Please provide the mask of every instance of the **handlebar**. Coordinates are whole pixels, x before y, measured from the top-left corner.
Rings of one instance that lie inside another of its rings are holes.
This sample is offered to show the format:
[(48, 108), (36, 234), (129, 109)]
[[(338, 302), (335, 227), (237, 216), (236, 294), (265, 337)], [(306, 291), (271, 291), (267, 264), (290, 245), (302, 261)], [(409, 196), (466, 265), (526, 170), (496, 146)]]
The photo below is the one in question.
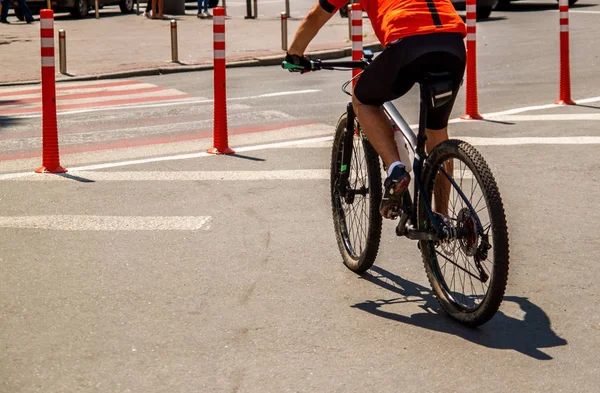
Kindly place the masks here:
[[(343, 61), (324, 61), (319, 59), (313, 60), (309, 60), (310, 64), (310, 69), (307, 69), (303, 66), (290, 63), (286, 61), (282, 61), (282, 68), (286, 69), (292, 72), (298, 72), (303, 73), (325, 69), (331, 70), (350, 69), (359, 69), (363, 70), (367, 68), (373, 59), (373, 52), (367, 49), (363, 50), (363, 57), (361, 60)], [(342, 91), (346, 94), (351, 96), (353, 94), (347, 88), (357, 76), (353, 76), (353, 78), (346, 82), (342, 87)]]
[(314, 60), (310, 60), (311, 68), (308, 70), (301, 66), (293, 64), (283, 61), (282, 68), (295, 72), (301, 72), (316, 71), (324, 69), (333, 70), (340, 68), (351, 69), (360, 69), (364, 70), (370, 63), (373, 57), (373, 53), (369, 50), (364, 50), (363, 53), (364, 57), (360, 60), (344, 61), (325, 61), (318, 59)]
[(282, 68), (292, 71), (300, 72), (302, 71), (316, 71), (325, 69), (329, 70), (333, 70), (337, 68), (358, 69), (365, 69), (368, 65), (367, 61), (363, 60), (345, 61), (323, 61), (318, 59), (316, 60), (311, 60), (311, 70), (306, 70), (304, 67), (292, 64), (285, 61), (282, 64)]

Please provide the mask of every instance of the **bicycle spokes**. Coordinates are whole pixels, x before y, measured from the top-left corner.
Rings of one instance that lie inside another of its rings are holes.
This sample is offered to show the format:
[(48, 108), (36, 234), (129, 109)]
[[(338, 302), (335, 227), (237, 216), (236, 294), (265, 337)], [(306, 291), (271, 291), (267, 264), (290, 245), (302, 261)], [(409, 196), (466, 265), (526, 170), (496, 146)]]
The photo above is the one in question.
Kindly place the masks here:
[(378, 213), (377, 207), (381, 197), (381, 180), (379, 163), (377, 154), (361, 133), (355, 133), (353, 128), (349, 134), (346, 128), (346, 116), (342, 116), (336, 129), (336, 134), (332, 151), (331, 176), (333, 216), (337, 242), (345, 264), (349, 268), (356, 272), (361, 272), (366, 270), (373, 264), (378, 250), (381, 231), (381, 217)]
[[(489, 216), (487, 216), (487, 205), (482, 191), (476, 179), (465, 163), (459, 160), (449, 160), (439, 169), (435, 187), (438, 187), (438, 192), (433, 194), (438, 198), (444, 198), (435, 200), (437, 209), (441, 206), (446, 209), (445, 220), (442, 220), (442, 225), (446, 230), (444, 239), (439, 242), (439, 247), (443, 254), (450, 257), (453, 265), (458, 266), (465, 274), (463, 278), (475, 279), (482, 284), (488, 282), (490, 270), (486, 263), (489, 248), (491, 248), (489, 240)], [(484, 224), (488, 228), (488, 232), (484, 233)], [(452, 172), (448, 172), (445, 168), (452, 168)], [(481, 288), (485, 293), (485, 287)]]

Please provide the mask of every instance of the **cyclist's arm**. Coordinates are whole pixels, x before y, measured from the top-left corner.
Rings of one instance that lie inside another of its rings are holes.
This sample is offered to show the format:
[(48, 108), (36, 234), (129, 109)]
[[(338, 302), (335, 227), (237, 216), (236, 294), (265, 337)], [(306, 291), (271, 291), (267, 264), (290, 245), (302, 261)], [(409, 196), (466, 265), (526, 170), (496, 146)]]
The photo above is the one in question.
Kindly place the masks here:
[(339, 8), (336, 3), (341, 3), (345, 4), (348, 0), (319, 0), (312, 8), (301, 23), (288, 50), (289, 54), (294, 55), (303, 56), (306, 49), (309, 44), (318, 32)]

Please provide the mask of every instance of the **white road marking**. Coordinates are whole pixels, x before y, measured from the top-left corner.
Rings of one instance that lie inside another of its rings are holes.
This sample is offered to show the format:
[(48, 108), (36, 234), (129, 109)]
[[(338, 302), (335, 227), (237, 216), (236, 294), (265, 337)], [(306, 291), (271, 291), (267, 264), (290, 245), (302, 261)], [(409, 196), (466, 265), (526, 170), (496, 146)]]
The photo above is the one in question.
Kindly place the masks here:
[(289, 95), (304, 94), (319, 92), (322, 90), (308, 89), (307, 90), (289, 91), (271, 93), (267, 93), (255, 96), (244, 97), (232, 98), (232, 100), (246, 99), (265, 98), (283, 96)]
[[(466, 137), (460, 138), (474, 145), (503, 146), (525, 144), (600, 144), (600, 137), (581, 136), (579, 137), (570, 137), (526, 138), (476, 138)], [(70, 169), (75, 170), (94, 170), (165, 161), (179, 160), (211, 156), (210, 154), (204, 152), (151, 158), (84, 166)], [(284, 148), (288, 147), (315, 144), (321, 144), (332, 140), (332, 136), (296, 140), (236, 148), (236, 152), (252, 151), (273, 148)], [(569, 107), (553, 104), (525, 107), (498, 112), (485, 114), (483, 116), (489, 118), (498, 118), (528, 111), (563, 107)], [(300, 90), (294, 91), (267, 94), (250, 97), (240, 97), (236, 99), (246, 99), (266, 97), (277, 95), (300, 94), (315, 92), (320, 90)], [(30, 175), (30, 171), (23, 173), (12, 173), (0, 175), (0, 180), (8, 180)], [(583, 99), (575, 101), (581, 104), (600, 101), (600, 96)], [(540, 115), (536, 119), (556, 120), (555, 115)], [(452, 123), (467, 121), (460, 119), (451, 119)], [(577, 115), (566, 114), (563, 116), (581, 116)], [(416, 125), (410, 125), (413, 129), (419, 127)], [(582, 116), (597, 116), (595, 115), (580, 115)]]
[[(200, 99), (187, 98), (177, 101), (153, 104), (139, 104), (112, 106), (66, 111), (62, 111), (57, 114), (58, 117), (68, 115), (95, 112), (110, 111), (123, 110), (142, 109), (196, 104), (210, 104), (215, 101), (212, 99)], [(321, 90), (307, 89), (309, 90), (286, 91), (282, 92), (270, 93), (253, 96), (227, 98), (227, 102), (234, 101), (258, 99), (269, 98), (281, 96), (301, 94), (308, 94), (322, 91)], [(37, 118), (41, 117), (41, 113), (36, 114), (22, 115), (14, 115), (13, 118)]]
[[(204, 152), (194, 153), (171, 156), (163, 157), (159, 157), (112, 163), (101, 164), (72, 168), (72, 170), (91, 170), (111, 168), (132, 165), (142, 164), (155, 162), (179, 160), (203, 157), (209, 157), (215, 155)], [(250, 146), (235, 148), (234, 149), (236, 153), (259, 150), (279, 148), (279, 147), (298, 144), (320, 142), (333, 139), (330, 135), (326, 137), (322, 137), (297, 140)]]
[(40, 176), (36, 173), (32, 173), (27, 176), (19, 178), (17, 180), (36, 181), (71, 181), (71, 177), (75, 176), (90, 181), (245, 181), (268, 180), (317, 180), (328, 179), (331, 172), (327, 169), (313, 169), (311, 170), (285, 170), (263, 171), (150, 171), (116, 172), (78, 171), (71, 170), (66, 174), (60, 174), (53, 176)]
[(500, 138), (461, 137), (457, 137), (455, 138), (463, 140), (474, 146), (503, 146), (526, 145), (534, 144), (539, 145), (569, 145), (592, 144), (600, 144), (600, 137), (586, 136), (571, 136), (569, 137), (522, 137)]
[(280, 148), (289, 149), (300, 149), (298, 148), (307, 149), (329, 148), (333, 147), (332, 146), (332, 142), (331, 142), (333, 138), (328, 138), (330, 139), (326, 141), (309, 143), (298, 145), (293, 145), (283, 146)]
[(183, 230), (188, 231), (209, 229), (213, 218), (210, 216), (182, 216), (178, 217), (174, 216), (165, 217), (157, 216), (102, 216), (80, 215), (50, 215), (46, 216), (16, 216), (0, 217), (0, 228), (11, 228), (80, 231), (84, 230), (91, 231), (136, 231), (147, 230), (151, 231), (158, 230)]
[(576, 13), (593, 14), (600, 14), (600, 11), (587, 11), (573, 10), (569, 10), (569, 13)]
[[(550, 109), (555, 108), (568, 108), (569, 106), (565, 105), (549, 104), (545, 104), (545, 105), (516, 108), (499, 112), (494, 112), (490, 113), (482, 114), (482, 117), (487, 118), (509, 115), (538, 110)], [(591, 103), (600, 101), (600, 96), (583, 99), (574, 100), (579, 104)], [(471, 120), (464, 120), (457, 118), (450, 121), (454, 123), (462, 121), (473, 121)]]
[[(457, 135), (456, 139), (461, 139), (475, 146), (507, 146), (531, 144), (548, 145), (600, 144), (600, 137), (588, 136), (558, 137), (528, 137), (504, 138), (462, 137)], [(204, 152), (194, 153), (134, 160), (91, 165), (69, 168), (70, 171), (87, 171), (159, 162), (181, 160), (214, 156), (214, 155)], [(321, 137), (296, 140), (266, 144), (234, 148), (237, 153), (260, 150), (291, 147), (299, 145), (329, 142), (333, 140), (332, 136)], [(0, 181), (5, 180), (11, 180), (32, 175), (31, 171), (21, 173), (12, 173), (0, 175)], [(36, 175), (34, 176), (50, 176), (46, 174)]]
[(513, 121), (517, 122), (522, 121), (561, 121), (584, 120), (600, 120), (600, 113), (589, 114), (581, 113), (577, 113), (573, 114), (553, 114), (531, 115), (513, 115), (493, 116), (489, 116), (486, 118), (492, 120), (505, 121)]
[(600, 101), (600, 97), (591, 97), (593, 98), (582, 99), (576, 100), (576, 103), (579, 104), (591, 103)]
[[(83, 166), (71, 168), (66, 168), (72, 171), (87, 171), (110, 168), (134, 165), (166, 161), (180, 160), (204, 157), (210, 157), (215, 155), (204, 152), (200, 152), (198, 153), (193, 153), (151, 158), (109, 163)], [(333, 140), (331, 136), (321, 137), (289, 141), (235, 148), (236, 153), (276, 148), (299, 144), (320, 142)], [(24, 172), (22, 173), (16, 173), (0, 175), (0, 180), (9, 180), (30, 175), (32, 172)]]
[[(41, 176), (35, 173), (31, 173), (27, 176), (11, 179), (21, 181), (70, 181), (73, 176), (89, 181), (103, 181), (107, 182), (122, 181), (240, 181), (275, 180), (330, 180), (330, 169), (310, 169), (308, 170), (284, 170), (262, 171), (155, 171), (111, 172), (83, 171), (70, 171), (66, 174), (47, 175)], [(460, 172), (455, 172), (454, 178), (470, 179), (474, 176), (469, 169), (464, 169)]]

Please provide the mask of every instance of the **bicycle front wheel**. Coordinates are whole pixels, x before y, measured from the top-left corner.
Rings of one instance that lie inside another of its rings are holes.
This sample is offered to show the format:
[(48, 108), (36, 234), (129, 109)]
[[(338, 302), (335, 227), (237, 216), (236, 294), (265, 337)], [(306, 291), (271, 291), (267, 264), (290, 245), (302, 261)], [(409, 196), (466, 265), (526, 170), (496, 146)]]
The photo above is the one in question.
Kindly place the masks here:
[[(336, 129), (332, 151), (331, 162), (331, 193), (333, 220), (337, 243), (344, 263), (351, 271), (361, 273), (369, 269), (373, 264), (377, 255), (380, 242), (382, 223), (382, 218), (379, 212), (379, 204), (381, 200), (382, 191), (380, 167), (378, 155), (361, 131), (357, 121), (355, 124), (355, 133), (350, 141), (345, 138), (347, 117), (345, 113), (339, 120)], [(349, 172), (348, 182), (342, 182), (342, 154), (345, 143), (352, 143), (351, 158), (345, 169)]]
[[(478, 326), (490, 320), (498, 310), (502, 301), (507, 283), (509, 263), (509, 240), (503, 203), (495, 180), (483, 157), (468, 143), (458, 140), (448, 140), (435, 147), (428, 158), (423, 174), (424, 197), (452, 229), (454, 235), (443, 241), (420, 241), (420, 248), (429, 281), (442, 308), (453, 318), (468, 326)], [(421, 198), (418, 207), (418, 224), (420, 230), (432, 230), (431, 220)], [(445, 175), (442, 168), (453, 178), (454, 184)]]

